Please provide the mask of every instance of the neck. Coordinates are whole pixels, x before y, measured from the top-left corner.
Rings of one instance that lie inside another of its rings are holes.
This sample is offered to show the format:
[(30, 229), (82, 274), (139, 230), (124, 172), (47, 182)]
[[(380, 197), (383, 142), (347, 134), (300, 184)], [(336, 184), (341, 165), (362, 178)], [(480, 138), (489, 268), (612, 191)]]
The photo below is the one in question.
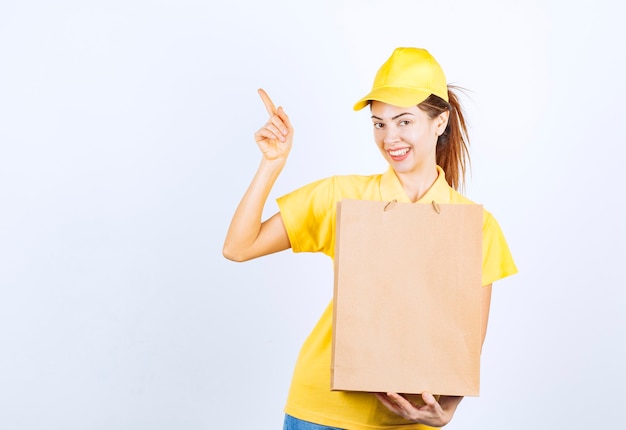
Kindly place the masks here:
[(407, 172), (403, 173), (399, 172), (395, 172), (405, 192), (411, 201), (414, 202), (418, 201), (432, 186), (438, 177), (438, 172), (435, 165), (434, 165), (417, 172)]

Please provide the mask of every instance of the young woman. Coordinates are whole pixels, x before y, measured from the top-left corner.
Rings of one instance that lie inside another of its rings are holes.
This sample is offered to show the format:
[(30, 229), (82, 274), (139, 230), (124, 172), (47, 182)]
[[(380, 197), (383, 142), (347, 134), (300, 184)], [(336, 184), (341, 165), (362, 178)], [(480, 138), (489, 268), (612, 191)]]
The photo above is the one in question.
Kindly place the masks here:
[[(223, 248), (224, 257), (236, 261), (244, 261), (290, 248), (295, 252), (322, 252), (332, 258), (334, 252), (336, 203), (345, 198), (420, 203), (471, 203), (456, 190), (463, 180), (468, 159), (466, 126), (457, 96), (448, 86), (442, 69), (427, 50), (415, 48), (397, 48), (378, 71), (371, 91), (354, 105), (354, 111), (370, 106), (375, 142), (390, 167), (382, 174), (367, 176), (356, 175), (331, 177), (309, 184), (278, 199), (279, 212), (262, 222), (262, 212), (271, 189), (285, 164), (292, 145), (294, 130), (283, 108), (275, 106), (263, 89), (259, 93), (269, 115), (267, 123), (255, 133), (255, 139), (263, 155), (258, 170), (235, 212)], [(450, 421), (462, 397), (440, 396), (424, 393), (420, 397), (389, 393), (344, 392), (330, 390), (332, 307), (331, 302), (303, 345), (296, 365), (286, 406), (285, 430), (311, 429), (424, 429), (444, 426)], [(504, 237), (497, 222), (489, 212), (483, 211), (483, 266), (482, 270), (483, 298), (483, 339), (487, 328), (492, 283), (517, 271)]]

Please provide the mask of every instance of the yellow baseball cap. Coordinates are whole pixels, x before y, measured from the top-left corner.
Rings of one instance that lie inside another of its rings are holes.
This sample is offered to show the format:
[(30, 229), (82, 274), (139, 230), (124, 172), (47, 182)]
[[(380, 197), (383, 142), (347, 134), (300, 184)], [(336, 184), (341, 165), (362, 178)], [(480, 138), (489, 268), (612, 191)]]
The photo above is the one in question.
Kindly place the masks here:
[(368, 105), (370, 101), (374, 100), (402, 107), (416, 106), (432, 94), (448, 101), (448, 95), (446, 79), (442, 68), (432, 55), (426, 49), (401, 47), (395, 49), (387, 61), (381, 66), (376, 75), (371, 91), (354, 105), (353, 109), (357, 111)]

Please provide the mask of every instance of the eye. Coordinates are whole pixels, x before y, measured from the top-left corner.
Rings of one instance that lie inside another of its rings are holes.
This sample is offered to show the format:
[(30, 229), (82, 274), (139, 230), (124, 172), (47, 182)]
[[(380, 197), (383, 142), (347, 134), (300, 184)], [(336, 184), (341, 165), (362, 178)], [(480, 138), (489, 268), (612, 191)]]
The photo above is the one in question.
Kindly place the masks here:
[(373, 123), (374, 128), (377, 129), (382, 129), (384, 126), (384, 124), (380, 122), (377, 122)]
[(401, 126), (406, 126), (410, 124), (410, 121), (408, 120), (403, 120), (399, 121), (398, 125)]

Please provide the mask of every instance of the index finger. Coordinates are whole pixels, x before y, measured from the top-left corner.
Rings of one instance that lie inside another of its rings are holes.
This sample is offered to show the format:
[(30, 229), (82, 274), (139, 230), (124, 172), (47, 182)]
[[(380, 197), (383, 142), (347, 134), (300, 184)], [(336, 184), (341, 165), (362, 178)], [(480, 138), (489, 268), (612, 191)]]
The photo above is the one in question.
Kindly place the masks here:
[(262, 100), (269, 115), (272, 116), (276, 114), (276, 108), (272, 101), (265, 91), (264, 90), (260, 88), (258, 92)]

